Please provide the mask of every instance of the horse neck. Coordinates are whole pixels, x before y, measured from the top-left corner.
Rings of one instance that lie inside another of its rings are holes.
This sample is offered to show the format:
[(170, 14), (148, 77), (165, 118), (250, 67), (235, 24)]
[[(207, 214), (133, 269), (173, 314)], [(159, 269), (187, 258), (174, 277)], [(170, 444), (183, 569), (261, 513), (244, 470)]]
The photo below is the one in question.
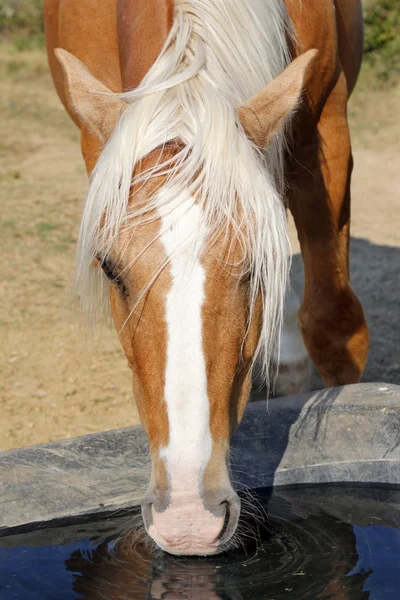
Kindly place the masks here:
[(122, 84), (124, 91), (136, 88), (156, 60), (166, 40), (173, 21), (174, 0), (117, 0), (117, 31), (120, 61)]

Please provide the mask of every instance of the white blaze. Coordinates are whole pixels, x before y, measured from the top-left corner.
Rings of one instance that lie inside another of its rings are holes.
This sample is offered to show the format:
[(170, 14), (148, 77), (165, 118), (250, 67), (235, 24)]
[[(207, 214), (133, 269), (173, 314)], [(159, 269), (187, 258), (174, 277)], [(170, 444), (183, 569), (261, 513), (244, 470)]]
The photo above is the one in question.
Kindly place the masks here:
[[(160, 455), (166, 463), (171, 482), (173, 495), (185, 491), (197, 492), (199, 479), (210, 457), (212, 442), (209, 424), (209, 404), (207, 392), (206, 368), (202, 340), (202, 306), (204, 299), (205, 273), (200, 261), (200, 254), (206, 235), (202, 221), (201, 209), (189, 195), (180, 194), (175, 197), (173, 204), (168, 203), (168, 212), (162, 215), (161, 234), (160, 238), (169, 259), (172, 283), (166, 299), (167, 355), (164, 391), (169, 423), (169, 445), (161, 449)], [(170, 188), (162, 193), (172, 193)]]

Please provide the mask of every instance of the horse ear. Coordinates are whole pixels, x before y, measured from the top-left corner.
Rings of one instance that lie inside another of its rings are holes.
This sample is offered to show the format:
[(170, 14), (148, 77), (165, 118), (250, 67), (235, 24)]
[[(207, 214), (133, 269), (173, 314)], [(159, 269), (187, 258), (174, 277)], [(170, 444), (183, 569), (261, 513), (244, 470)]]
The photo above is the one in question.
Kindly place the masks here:
[(64, 49), (58, 48), (54, 52), (63, 69), (66, 88), (68, 92), (71, 104), (79, 120), (89, 128), (98, 138), (103, 146), (111, 135), (120, 116), (126, 106), (125, 102), (115, 97), (109, 88), (95, 78), (81, 61)]
[(306, 72), (310, 64), (316, 57), (318, 50), (311, 49), (298, 57), (277, 77), (262, 89), (258, 94), (247, 101), (237, 109), (239, 119), (248, 137), (260, 148), (265, 148), (282, 123), (296, 107), (301, 97)]

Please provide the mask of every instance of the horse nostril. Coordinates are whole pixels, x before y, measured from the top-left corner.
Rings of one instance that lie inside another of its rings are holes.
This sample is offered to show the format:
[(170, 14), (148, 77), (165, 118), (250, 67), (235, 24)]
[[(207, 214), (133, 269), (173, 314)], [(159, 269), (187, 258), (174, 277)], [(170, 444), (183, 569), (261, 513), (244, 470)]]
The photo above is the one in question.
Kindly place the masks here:
[(220, 548), (223, 551), (225, 545), (231, 538), (235, 532), (239, 520), (240, 510), (240, 500), (237, 494), (233, 493), (227, 500), (221, 502), (221, 506), (225, 504), (226, 509), (223, 527), (220, 533), (216, 539), (219, 543)]
[(223, 501), (220, 506), (225, 505), (225, 516), (223, 526), (220, 533), (219, 534), (216, 539), (219, 540), (223, 537), (228, 527), (230, 519), (230, 505), (229, 501)]
[(141, 509), (143, 521), (147, 533), (149, 533), (149, 528), (151, 525), (153, 521), (152, 509), (153, 503), (145, 500), (143, 500), (141, 504)]

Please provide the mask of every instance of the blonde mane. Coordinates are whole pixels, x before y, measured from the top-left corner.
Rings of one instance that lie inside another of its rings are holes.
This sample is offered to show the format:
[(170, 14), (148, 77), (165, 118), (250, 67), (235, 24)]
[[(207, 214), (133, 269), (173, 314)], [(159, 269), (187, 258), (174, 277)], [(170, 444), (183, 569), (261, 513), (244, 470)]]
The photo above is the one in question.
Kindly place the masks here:
[[(241, 268), (243, 273), (250, 272), (250, 320), (258, 295), (262, 294), (264, 310), (260, 340), (256, 354), (267, 379), (270, 361), (279, 341), (288, 271), (288, 249), (285, 212), (282, 200), (284, 135), (277, 136), (266, 152), (260, 152), (247, 138), (239, 122), (235, 108), (254, 95), (284, 69), (289, 60), (287, 40), (288, 23), (283, 0), (175, 0), (175, 13), (172, 28), (159, 57), (137, 88), (119, 95), (127, 105), (92, 174), (82, 219), (77, 250), (77, 282), (83, 306), (91, 314), (106, 303), (109, 284), (92, 264), (95, 256), (107, 256), (121, 231), (129, 229), (134, 236), (141, 224), (174, 210), (180, 191), (190, 195), (200, 205), (209, 241), (224, 231), (235, 231), (246, 256)], [(135, 167), (147, 154), (171, 141), (179, 139), (182, 143), (173, 159), (132, 177)], [(139, 184), (162, 174), (167, 176), (162, 192), (130, 205), (129, 198), (132, 184)], [(149, 287), (157, 275), (149, 276)], [(202, 250), (193, 245), (197, 254)]]

